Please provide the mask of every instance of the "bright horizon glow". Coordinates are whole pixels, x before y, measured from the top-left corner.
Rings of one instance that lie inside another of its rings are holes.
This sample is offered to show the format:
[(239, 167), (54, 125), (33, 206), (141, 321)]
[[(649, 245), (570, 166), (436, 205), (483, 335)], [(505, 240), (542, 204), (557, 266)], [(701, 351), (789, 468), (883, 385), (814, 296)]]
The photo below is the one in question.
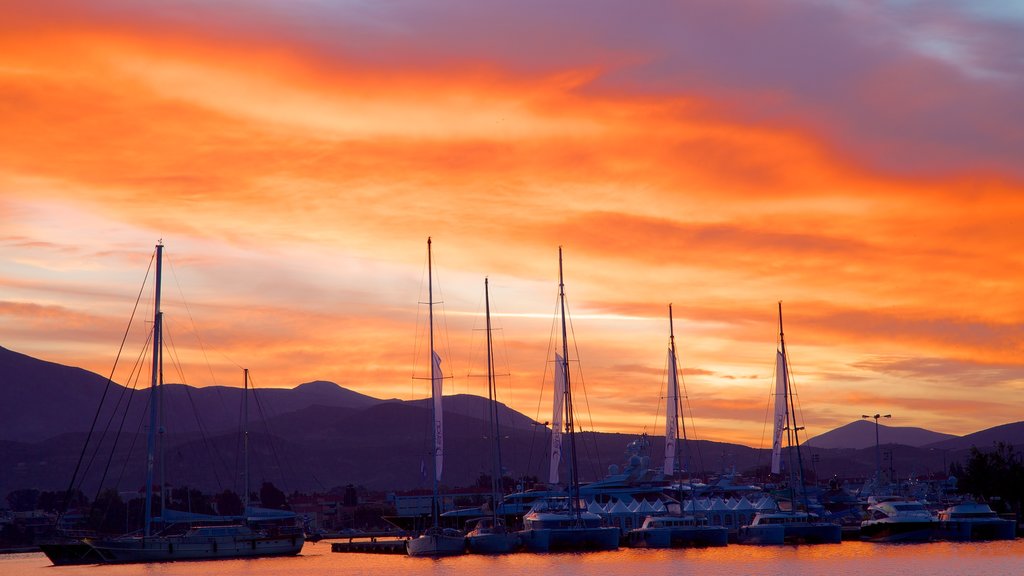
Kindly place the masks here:
[(696, 0), (642, 8), (601, 0), (581, 6), (534, 2), (336, 5), (274, 2), (198, 5), (13, 0), (0, 10), (0, 345), (39, 358), (107, 374), (156, 240), (163, 238), (169, 259), (164, 308), (189, 385), (237, 385), (240, 364), (263, 386), (288, 387), (320, 379), (378, 398), (424, 397), (422, 339), (426, 238), (432, 235), (444, 311), (441, 352), (455, 377), (447, 392), (485, 394), (479, 373), (484, 276), (491, 278), (492, 316), (501, 323), (499, 358), (509, 375), (499, 400), (541, 421), (550, 396), (549, 342), (557, 292), (557, 248), (564, 245), (566, 286), (587, 403), (595, 429), (629, 434), (662, 430), (668, 302), (674, 302), (677, 350), (698, 438), (762, 446), (777, 340), (776, 301), (784, 301), (786, 339), (803, 423), (810, 437), (881, 410), (895, 414), (892, 423), (961, 435), (1018, 419), (1024, 398), (1024, 164), (1024, 79), (1018, 57), (1024, 19), (1005, 11), (946, 2), (848, 6), (829, 3)]

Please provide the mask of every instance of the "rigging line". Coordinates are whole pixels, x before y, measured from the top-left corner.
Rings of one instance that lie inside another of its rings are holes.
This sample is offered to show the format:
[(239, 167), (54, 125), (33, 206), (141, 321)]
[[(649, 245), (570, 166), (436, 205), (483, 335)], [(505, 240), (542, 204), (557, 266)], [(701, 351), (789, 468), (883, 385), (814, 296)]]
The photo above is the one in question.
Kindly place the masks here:
[[(141, 367), (148, 349), (148, 346), (152, 338), (152, 332), (143, 347), (139, 357), (136, 361), (136, 371), (135, 367), (129, 377), (132, 384), (131, 388), (132, 394), (129, 395), (122, 414), (118, 429), (111, 447), (109, 456), (97, 487), (96, 496), (97, 499), (108, 474), (110, 466), (115, 456), (117, 445), (123, 429), (130, 407), (132, 399), (142, 373)], [(115, 410), (111, 415), (111, 421), (108, 421), (108, 428), (115, 415), (117, 414), (117, 406), (115, 406)], [(122, 387), (122, 395), (128, 390), (128, 386)], [(91, 465), (92, 459), (86, 469), (87, 472)]]
[[(121, 468), (115, 488), (118, 488), (123, 480), (128, 464), (132, 460), (131, 457), (138, 439), (141, 435), (142, 424), (146, 421), (145, 417), (140, 417), (135, 433), (132, 436), (132, 440), (130, 444)], [(143, 407), (142, 415), (145, 415), (149, 402), (149, 396), (146, 394), (146, 403)]]
[[(540, 416), (548, 370), (549, 363), (553, 361), (552, 351), (554, 344), (555, 333), (559, 307), (557, 295), (555, 301), (555, 311), (552, 317), (552, 321), (549, 336), (548, 347), (545, 353), (545, 357), (544, 369), (542, 375), (540, 392), (538, 395), (537, 406), (533, 422), (538, 423), (541, 421)], [(530, 470), (533, 460), (534, 446), (539, 429), (548, 430), (543, 426), (539, 426), (535, 424), (532, 428), (529, 456), (527, 463), (526, 470)], [(542, 460), (537, 460), (537, 477), (541, 477), (542, 464)], [(553, 434), (554, 421), (551, 421), (552, 429)], [(550, 464), (550, 457), (548, 461)]]
[[(119, 489), (129, 462), (137, 440), (140, 436), (142, 425), (145, 420), (145, 407), (148, 406), (149, 396), (147, 395), (147, 400), (146, 404), (143, 408), (142, 415), (139, 419), (135, 434), (132, 437), (132, 441), (125, 456), (117, 481), (114, 486), (115, 490)], [(108, 470), (104, 470), (103, 480), (98, 484), (92, 508), (94, 508), (96, 500), (98, 499)], [(139, 372), (135, 375), (132, 386), (133, 392), (136, 388), (139, 380), (143, 371), (139, 370)], [(126, 405), (126, 409), (121, 421), (118, 436), (123, 428), (128, 413)], [(103, 517), (105, 519), (109, 512), (109, 507), (112, 502), (108, 500), (107, 505), (104, 510)], [(146, 350), (149, 346), (144, 346), (142, 350)], [(113, 458), (113, 449), (111, 455), (111, 461)], [(108, 469), (110, 462), (108, 461)]]
[(105, 385), (103, 392), (84, 444), (67, 489), (64, 500), (61, 504), (61, 514), (66, 513), (69, 500), (72, 491), (84, 456), (93, 433), (110, 386), (113, 381), (113, 377), (137, 310), (155, 257), (154, 251), (145, 275), (130, 318), (117, 353), (113, 367)]
[[(187, 300), (185, 299), (184, 294), (177, 276), (173, 261), (166, 250), (164, 252), (165, 259), (170, 266), (171, 274), (177, 288), (191, 325), (193, 333), (195, 336), (214, 385), (218, 385), (217, 379), (208, 357), (204, 342), (200, 334)], [(219, 385), (215, 390), (223, 411), (227, 413), (227, 407), (222, 394)]]
[[(505, 405), (512, 411), (511, 399), (513, 398), (512, 391), (512, 386), (511, 367), (508, 355), (507, 341), (503, 338), (505, 333), (501, 332), (501, 342), (504, 353), (505, 370), (508, 396), (509, 402)], [(509, 428), (509, 439), (511, 444), (515, 446), (515, 432), (516, 428), (513, 421)], [(513, 449), (513, 457), (510, 465), (513, 469), (517, 469), (518, 460), (514, 456), (520, 452)], [(510, 411), (507, 416), (510, 420), (514, 417)]]
[(281, 464), (280, 458), (273, 439), (274, 437), (270, 425), (269, 418), (264, 410), (263, 405), (257, 393), (255, 384), (250, 373), (250, 378), (249, 382), (253, 397), (256, 401), (257, 407), (264, 422), (264, 427), (267, 433), (268, 437), (267, 441), (273, 455), (276, 464), (281, 475), (282, 487), (282, 491), (287, 494), (288, 490), (288, 483), (284, 475), (286, 470)]
[[(704, 470), (704, 464), (701, 445), (696, 428), (692, 405), (689, 398), (685, 383), (685, 379), (681, 374), (679, 380), (683, 389), (683, 396), (686, 408), (689, 410), (690, 416), (690, 428), (692, 432), (693, 440), (693, 444), (696, 448), (699, 466), (700, 466), (702, 471)], [(685, 436), (685, 419), (683, 424), (684, 438)], [(687, 451), (689, 451), (689, 446), (687, 442)]]
[(219, 488), (223, 488), (217, 469), (216, 464), (220, 464), (227, 469), (226, 464), (209, 440), (197, 405), (191, 393), (191, 389), (186, 380), (181, 362), (171, 332), (169, 322), (164, 322), (161, 333), (166, 336), (165, 342), (170, 346), (172, 361), (177, 373), (197, 424), (197, 428), (204, 446), (210, 456), (216, 459), (210, 469)]
[[(589, 398), (586, 387), (582, 369), (582, 363), (577, 340), (575, 337), (574, 326), (572, 322), (571, 310), (567, 301), (566, 308), (566, 313), (573, 345), (574, 351), (576, 355), (577, 371), (584, 395), (584, 399), (591, 431), (595, 431), (596, 429), (593, 423), (592, 412), (589, 402)], [(596, 478), (600, 478), (600, 471), (603, 467), (601, 460), (600, 450), (597, 443), (598, 442), (596, 434), (591, 434), (592, 442), (598, 468), (596, 472), (593, 467), (593, 460), (591, 468)], [(565, 299), (568, 301), (568, 294)], [(583, 446), (586, 448), (585, 441)]]
[(233, 476), (234, 480), (232, 485), (235, 492), (244, 496), (248, 488), (246, 487), (239, 488), (239, 484), (241, 483), (242, 473), (239, 469), (239, 461), (243, 451), (243, 429), (247, 422), (243, 421), (248, 419), (246, 414), (244, 414), (245, 398), (246, 391), (243, 389), (240, 399), (238, 409), (238, 419), (239, 425), (236, 431), (236, 442), (234, 454), (235, 455), (234, 472)]
[[(81, 480), (78, 487), (80, 489), (81, 485), (100, 452), (104, 441), (114, 420), (117, 416), (123, 399), (127, 391), (127, 387), (121, 387), (121, 391), (116, 402), (113, 407), (97, 443), (88, 461), (82, 471)], [(141, 373), (141, 365), (144, 359), (147, 348), (144, 346), (131, 371), (128, 377), (130, 382), (137, 370)], [(107, 465), (109, 468), (109, 459), (113, 458), (117, 442), (116, 436), (109, 456)], [(127, 403), (124, 410), (128, 410)], [(129, 395), (129, 404), (131, 398)], [(146, 340), (148, 345), (149, 339)]]

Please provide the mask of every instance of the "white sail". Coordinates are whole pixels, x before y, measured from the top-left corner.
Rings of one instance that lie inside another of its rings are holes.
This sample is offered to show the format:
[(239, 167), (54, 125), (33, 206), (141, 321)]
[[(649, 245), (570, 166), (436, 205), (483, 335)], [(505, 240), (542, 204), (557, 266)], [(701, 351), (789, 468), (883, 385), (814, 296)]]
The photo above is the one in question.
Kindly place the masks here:
[(561, 456), (563, 418), (565, 387), (565, 379), (566, 361), (556, 353), (554, 394), (553, 403), (553, 412), (551, 428), (552, 432), (550, 458), (549, 484), (556, 485), (559, 480), (559, 468)]
[(668, 352), (669, 362), (668, 391), (666, 402), (665, 452), (663, 472), (667, 475), (673, 474), (675, 465), (676, 443), (678, 436), (677, 424), (678, 420), (677, 408), (679, 403), (676, 359), (671, 347)]
[(781, 458), (782, 438), (787, 422), (788, 407), (787, 402), (787, 382), (788, 382), (785, 359), (783, 353), (779, 350), (777, 357), (774, 419), (775, 417), (771, 466), (771, 472), (777, 474), (781, 472)]
[(443, 375), (441, 369), (441, 359), (437, 353), (433, 351), (432, 378), (432, 397), (434, 409), (434, 425), (435, 477), (439, 482), (441, 478), (443, 461), (443, 420), (442, 393)]

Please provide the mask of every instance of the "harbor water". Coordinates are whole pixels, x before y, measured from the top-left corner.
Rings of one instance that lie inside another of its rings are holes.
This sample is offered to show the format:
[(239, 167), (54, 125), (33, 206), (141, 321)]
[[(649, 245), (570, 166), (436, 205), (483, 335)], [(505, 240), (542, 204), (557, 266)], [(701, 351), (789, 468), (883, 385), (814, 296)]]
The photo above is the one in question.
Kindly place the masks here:
[(54, 567), (42, 553), (0, 555), (0, 574), (7, 576), (136, 576), (198, 576), (206, 574), (221, 576), (379, 576), (383, 574), (400, 574), (404, 576), (517, 576), (523, 574), (557, 574), (561, 576), (618, 576), (624, 574), (676, 576), (687, 573), (705, 576), (815, 576), (826, 574), (833, 576), (890, 576), (913, 574), (932, 576), (1014, 576), (1024, 573), (1024, 538), (1012, 541), (965, 543), (883, 544), (849, 541), (834, 545), (760, 547), (735, 545), (722, 548), (657, 550), (623, 549), (617, 551), (567, 554), (535, 554), (523, 553), (492, 557), (470, 555), (437, 559), (411, 558), (406, 556), (353, 553), (332, 553), (329, 541), (307, 543), (298, 557), (292, 557), (122, 565)]

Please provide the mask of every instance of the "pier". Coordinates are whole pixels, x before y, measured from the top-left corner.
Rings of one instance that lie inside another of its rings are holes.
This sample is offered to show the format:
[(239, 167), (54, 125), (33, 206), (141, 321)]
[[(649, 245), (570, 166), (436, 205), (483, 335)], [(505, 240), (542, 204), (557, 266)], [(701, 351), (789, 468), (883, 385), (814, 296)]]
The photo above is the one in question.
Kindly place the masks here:
[(351, 539), (346, 542), (331, 542), (331, 551), (335, 553), (362, 553), (385, 554), (406, 554), (406, 538), (394, 538), (382, 539), (372, 538), (364, 539)]

